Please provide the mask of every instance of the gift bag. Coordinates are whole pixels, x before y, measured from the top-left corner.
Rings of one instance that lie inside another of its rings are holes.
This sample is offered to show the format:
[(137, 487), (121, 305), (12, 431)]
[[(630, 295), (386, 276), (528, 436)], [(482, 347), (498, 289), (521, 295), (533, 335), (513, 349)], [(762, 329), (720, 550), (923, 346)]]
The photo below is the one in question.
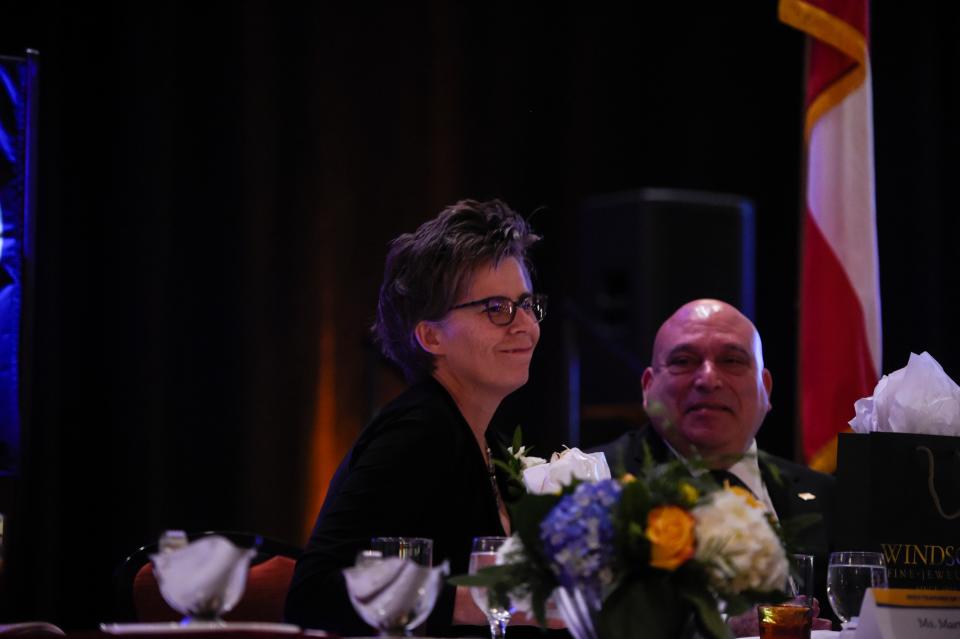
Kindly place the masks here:
[(884, 553), (887, 564), (889, 587), (960, 590), (960, 437), (889, 433), (847, 434), (838, 436), (838, 492), (834, 550), (870, 550)]

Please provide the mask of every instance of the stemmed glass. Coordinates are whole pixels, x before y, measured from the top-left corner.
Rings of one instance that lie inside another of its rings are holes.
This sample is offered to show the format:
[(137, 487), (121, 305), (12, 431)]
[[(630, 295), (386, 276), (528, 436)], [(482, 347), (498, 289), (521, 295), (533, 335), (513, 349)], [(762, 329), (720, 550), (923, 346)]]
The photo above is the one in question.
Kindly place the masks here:
[(867, 589), (873, 587), (887, 588), (887, 574), (883, 554), (874, 552), (858, 552), (848, 551), (831, 553), (829, 561), (827, 579), (827, 591), (830, 604), (839, 619), (845, 625), (858, 616)]
[[(470, 587), (470, 593), (474, 602), (486, 616), (490, 627), (491, 639), (503, 639), (514, 609), (512, 602), (508, 602), (506, 608), (499, 606), (500, 602), (490, 601), (486, 587)], [(496, 552), (506, 541), (507, 537), (476, 537), (473, 542), (469, 565), (469, 573), (474, 574), (483, 568), (494, 565), (496, 561)]]

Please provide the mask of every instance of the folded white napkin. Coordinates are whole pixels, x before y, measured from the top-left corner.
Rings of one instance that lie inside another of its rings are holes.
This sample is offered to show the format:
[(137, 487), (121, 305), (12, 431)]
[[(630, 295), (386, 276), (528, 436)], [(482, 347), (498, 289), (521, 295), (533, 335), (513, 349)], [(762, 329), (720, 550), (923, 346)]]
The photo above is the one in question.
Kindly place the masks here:
[(960, 387), (950, 379), (932, 356), (925, 352), (919, 355), (911, 353), (906, 367), (882, 377), (876, 386), (873, 395), (856, 401), (854, 406), (857, 415), (848, 423), (857, 433), (880, 432), (911, 433), (960, 436)]
[(442, 585), (442, 576), (449, 573), (449, 564), (445, 561), (440, 566), (433, 568), (421, 566), (407, 558), (389, 557), (374, 561), (365, 560), (343, 571), (350, 599), (356, 611), (366, 623), (379, 630), (411, 629), (423, 623), (433, 608)]
[(597, 481), (611, 478), (611, 474), (603, 452), (585, 453), (577, 448), (570, 448), (558, 453), (554, 452), (549, 462), (529, 467), (523, 470), (523, 480), (528, 492), (536, 494), (558, 493), (575, 478), (584, 481)]
[(232, 609), (240, 599), (244, 591), (249, 564), (255, 553), (255, 549), (241, 549), (222, 536), (213, 535), (200, 538), (181, 549), (153, 554), (151, 558), (162, 596), (171, 607), (182, 614), (199, 618), (215, 618)]

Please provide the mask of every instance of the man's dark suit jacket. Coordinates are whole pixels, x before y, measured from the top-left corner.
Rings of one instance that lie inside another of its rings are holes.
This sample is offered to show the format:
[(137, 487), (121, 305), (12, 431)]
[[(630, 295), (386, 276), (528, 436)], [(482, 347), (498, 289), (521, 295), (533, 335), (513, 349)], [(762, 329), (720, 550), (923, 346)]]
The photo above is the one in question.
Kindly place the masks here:
[[(780, 522), (787, 522), (794, 517), (807, 514), (821, 514), (822, 522), (804, 529), (794, 540), (793, 552), (815, 555), (816, 596), (821, 606), (821, 616), (836, 621), (826, 597), (826, 571), (831, 545), (836, 483), (833, 477), (769, 454), (763, 454), (758, 459), (762, 477)], [(614, 477), (626, 472), (640, 474), (643, 464), (643, 444), (647, 444), (655, 462), (667, 462), (673, 457), (671, 452), (654, 428), (647, 427), (629, 432), (614, 441), (592, 450), (604, 452)]]
[[(285, 617), (289, 621), (305, 627), (325, 629), (346, 636), (375, 634), (355, 613), (347, 595), (341, 570), (353, 564), (358, 551), (369, 547), (370, 538), (377, 536), (431, 537), (434, 566), (449, 558), (452, 575), (467, 573), (473, 536), (504, 535), (486, 465), (473, 434), (450, 395), (432, 378), (413, 386), (388, 406), (364, 430), (336, 472), (305, 551), (298, 561), (286, 602)], [(446, 587), (427, 623), (428, 636), (450, 636), (454, 588)]]

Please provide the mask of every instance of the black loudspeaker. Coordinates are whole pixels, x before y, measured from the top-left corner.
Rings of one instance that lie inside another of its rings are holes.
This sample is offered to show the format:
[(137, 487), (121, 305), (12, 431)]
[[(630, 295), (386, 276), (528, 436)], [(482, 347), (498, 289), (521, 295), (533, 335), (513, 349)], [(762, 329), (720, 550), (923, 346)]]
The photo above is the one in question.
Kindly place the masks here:
[(590, 197), (581, 206), (577, 239), (579, 260), (577, 289), (567, 314), (569, 380), (572, 408), (579, 402), (580, 411), (570, 410), (570, 437), (584, 446), (599, 444), (642, 421), (640, 375), (649, 362), (654, 335), (662, 322), (680, 305), (695, 298), (714, 297), (736, 305), (746, 316), (754, 318), (755, 249), (754, 208), (750, 200), (741, 196), (686, 190), (644, 189)]

